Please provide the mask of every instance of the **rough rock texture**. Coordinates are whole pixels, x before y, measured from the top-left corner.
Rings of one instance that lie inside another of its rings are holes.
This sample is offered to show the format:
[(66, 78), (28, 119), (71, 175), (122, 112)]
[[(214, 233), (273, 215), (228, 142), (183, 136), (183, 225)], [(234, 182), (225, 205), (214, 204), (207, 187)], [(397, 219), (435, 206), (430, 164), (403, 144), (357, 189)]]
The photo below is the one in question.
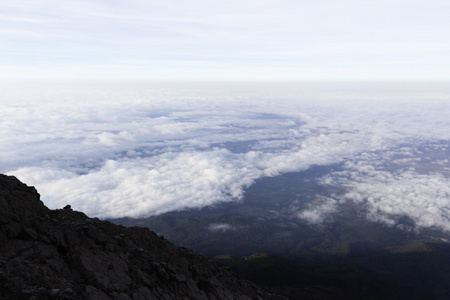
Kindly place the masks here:
[(118, 226), (108, 222), (88, 217), (83, 213), (74, 211), (68, 206), (63, 209), (51, 210), (44, 206), (35, 188), (27, 186), (14, 177), (0, 174), (0, 299), (118, 299), (122, 300), (159, 299), (283, 299), (262, 291), (252, 283), (238, 279), (229, 269), (219, 268), (205, 257), (185, 248), (178, 248), (163, 238), (146, 228)]

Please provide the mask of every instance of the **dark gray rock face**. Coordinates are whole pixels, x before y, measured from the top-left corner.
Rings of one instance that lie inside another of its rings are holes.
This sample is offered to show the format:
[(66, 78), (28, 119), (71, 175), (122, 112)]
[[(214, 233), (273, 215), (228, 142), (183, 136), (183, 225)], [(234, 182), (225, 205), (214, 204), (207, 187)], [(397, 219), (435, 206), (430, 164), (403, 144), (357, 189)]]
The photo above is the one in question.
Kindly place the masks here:
[(117, 226), (111, 223), (88, 217), (84, 213), (73, 211), (68, 205), (63, 209), (51, 210), (44, 206), (35, 188), (27, 186), (14, 177), (0, 174), (0, 299), (117, 299), (121, 300), (160, 299), (284, 299), (262, 291), (252, 283), (238, 279), (230, 270), (218, 267), (205, 257), (185, 248), (179, 248), (146, 228)]

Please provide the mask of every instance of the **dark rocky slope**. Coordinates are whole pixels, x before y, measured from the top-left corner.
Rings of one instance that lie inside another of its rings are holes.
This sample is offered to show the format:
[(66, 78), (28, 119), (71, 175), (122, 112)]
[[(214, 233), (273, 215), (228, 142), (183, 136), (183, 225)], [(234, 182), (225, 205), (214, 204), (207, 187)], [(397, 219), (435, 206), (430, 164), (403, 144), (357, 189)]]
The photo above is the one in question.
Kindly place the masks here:
[(51, 210), (44, 206), (35, 188), (26, 186), (13, 176), (0, 175), (0, 299), (199, 299), (283, 299), (262, 291), (252, 283), (238, 279), (229, 269), (218, 267), (204, 256), (185, 248), (178, 248), (168, 241), (146, 228), (133, 227), (129, 228), (88, 217), (83, 213), (74, 211), (68, 207), (57, 210)]

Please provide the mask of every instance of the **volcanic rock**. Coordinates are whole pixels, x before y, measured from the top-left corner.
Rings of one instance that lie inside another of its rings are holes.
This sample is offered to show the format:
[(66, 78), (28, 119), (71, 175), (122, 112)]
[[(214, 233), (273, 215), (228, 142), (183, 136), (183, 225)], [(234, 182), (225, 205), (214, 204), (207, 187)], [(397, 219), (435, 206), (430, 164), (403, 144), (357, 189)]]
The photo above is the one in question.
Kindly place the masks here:
[(68, 205), (62, 209), (51, 210), (44, 206), (36, 189), (20, 182), (17, 178), (0, 174), (0, 299), (118, 299), (122, 300), (159, 299), (285, 299), (279, 296), (267, 293), (250, 282), (241, 280), (227, 268), (220, 268), (204, 256), (186, 248), (175, 246), (167, 240), (146, 228), (121, 226), (87, 216), (83, 213), (75, 211)]

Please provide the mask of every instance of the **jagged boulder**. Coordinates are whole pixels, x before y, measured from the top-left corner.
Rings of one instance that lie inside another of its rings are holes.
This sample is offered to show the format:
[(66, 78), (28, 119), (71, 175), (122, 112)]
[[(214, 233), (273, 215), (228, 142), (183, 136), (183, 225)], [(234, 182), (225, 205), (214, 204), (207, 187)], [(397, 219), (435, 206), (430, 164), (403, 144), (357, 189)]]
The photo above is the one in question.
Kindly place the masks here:
[(279, 296), (273, 295), (261, 290), (254, 284), (239, 279), (228, 269), (218, 267), (204, 256), (196, 253), (189, 249), (178, 247), (146, 228), (134, 227), (124, 227), (94, 218), (90, 218), (83, 213), (74, 211), (68, 205), (63, 209), (51, 210), (44, 206), (35, 188), (27, 186), (14, 177), (0, 174), (0, 299), (118, 299), (122, 300), (159, 299), (284, 299)]

